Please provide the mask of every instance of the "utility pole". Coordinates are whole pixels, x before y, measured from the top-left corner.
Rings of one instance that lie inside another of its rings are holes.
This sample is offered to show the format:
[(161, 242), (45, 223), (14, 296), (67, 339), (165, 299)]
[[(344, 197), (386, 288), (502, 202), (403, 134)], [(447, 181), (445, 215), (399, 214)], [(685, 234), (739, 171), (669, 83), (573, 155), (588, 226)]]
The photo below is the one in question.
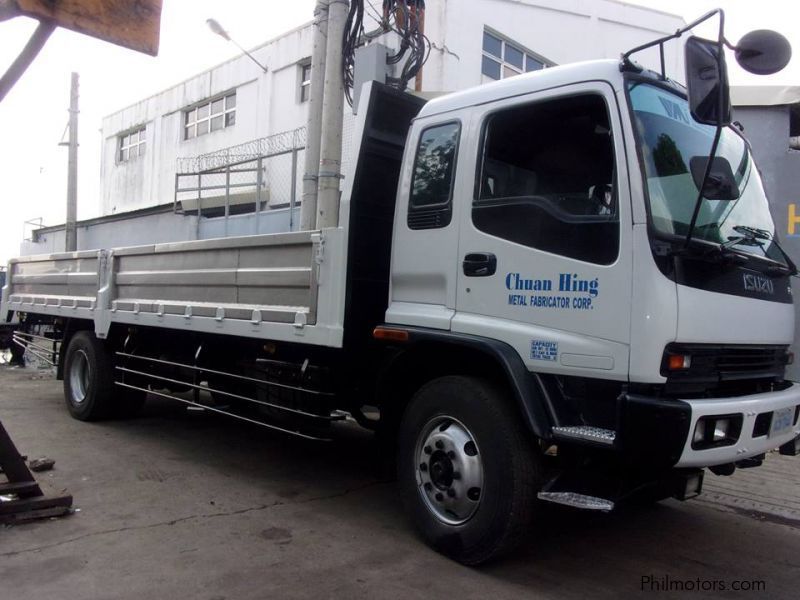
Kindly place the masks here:
[(77, 250), (77, 177), (78, 155), (78, 122), (79, 74), (74, 71), (71, 75), (71, 85), (68, 133), (68, 170), (67, 191), (66, 230), (66, 252), (73, 252)]
[(344, 82), (342, 68), (342, 46), (349, 7), (349, 0), (330, 0), (328, 14), (327, 57), (326, 61), (319, 168), (317, 222), (315, 226), (319, 229), (338, 226), (339, 214), (341, 167), (343, 111), (344, 107)]
[(320, 142), (322, 122), (323, 88), (325, 79), (329, 0), (318, 0), (315, 11), (313, 47), (311, 65), (311, 77), (308, 106), (307, 138), (304, 159), (304, 170), (301, 201), (300, 230), (316, 230), (318, 173), (320, 162)]

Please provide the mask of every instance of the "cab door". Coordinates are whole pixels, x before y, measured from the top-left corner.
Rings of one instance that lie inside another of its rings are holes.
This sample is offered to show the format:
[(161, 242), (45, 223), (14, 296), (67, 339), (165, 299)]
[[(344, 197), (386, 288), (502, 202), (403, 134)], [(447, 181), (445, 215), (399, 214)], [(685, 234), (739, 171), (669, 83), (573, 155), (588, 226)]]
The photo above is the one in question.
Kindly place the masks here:
[(631, 201), (618, 105), (610, 83), (588, 82), (505, 100), (475, 108), (472, 124), (477, 152), (474, 189), (461, 195), (466, 202), (460, 213), (458, 282), (452, 330), (503, 340), (515, 347), (531, 369), (611, 379), (627, 376), (631, 296)]

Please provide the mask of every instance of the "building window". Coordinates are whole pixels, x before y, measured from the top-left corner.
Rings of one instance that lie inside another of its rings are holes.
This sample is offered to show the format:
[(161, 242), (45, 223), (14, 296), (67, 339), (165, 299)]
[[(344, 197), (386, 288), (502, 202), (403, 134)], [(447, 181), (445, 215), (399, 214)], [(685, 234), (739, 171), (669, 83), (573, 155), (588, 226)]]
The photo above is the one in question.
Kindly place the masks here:
[(146, 126), (142, 126), (138, 128), (127, 132), (118, 136), (118, 162), (125, 162), (145, 154), (146, 146)]
[(484, 31), (483, 38), (482, 73), (483, 82), (502, 79), (523, 73), (542, 69), (553, 64), (546, 60), (524, 49), (517, 44), (506, 40), (495, 34)]
[(613, 144), (607, 107), (602, 97), (594, 94), (583, 94), (530, 104), (519, 105), (490, 114), (485, 124), (483, 148), (472, 214), (473, 222), (477, 229), (490, 235), (535, 249), (591, 263), (606, 265), (613, 263), (618, 255), (620, 225), (618, 217)]
[(218, 130), (234, 125), (236, 118), (236, 96), (235, 92), (231, 94), (206, 101), (189, 109), (184, 112), (184, 139), (188, 140)]
[(300, 94), (299, 98), (301, 103), (308, 101), (310, 97), (311, 77), (311, 63), (300, 64)]

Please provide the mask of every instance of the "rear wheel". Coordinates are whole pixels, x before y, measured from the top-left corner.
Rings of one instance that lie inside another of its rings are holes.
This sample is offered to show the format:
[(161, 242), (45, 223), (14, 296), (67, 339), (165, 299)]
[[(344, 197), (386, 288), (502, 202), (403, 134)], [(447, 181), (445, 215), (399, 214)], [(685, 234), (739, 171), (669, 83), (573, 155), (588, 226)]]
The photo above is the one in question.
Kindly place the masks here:
[(509, 404), (502, 390), (488, 380), (459, 376), (435, 379), (419, 390), (412, 399), (402, 419), (398, 449), (398, 478), (404, 504), (414, 524), (429, 544), (442, 553), (465, 564), (479, 564), (508, 552), (524, 537), (533, 515), (536, 491), (540, 484), (541, 475), (535, 449), (517, 414)]
[(64, 377), (63, 381), (65, 401), (71, 416), (81, 421), (91, 421), (114, 417), (131, 417), (140, 410), (145, 400), (145, 392), (115, 386), (113, 378), (113, 363), (105, 344), (88, 331), (79, 331), (71, 338), (65, 354)]

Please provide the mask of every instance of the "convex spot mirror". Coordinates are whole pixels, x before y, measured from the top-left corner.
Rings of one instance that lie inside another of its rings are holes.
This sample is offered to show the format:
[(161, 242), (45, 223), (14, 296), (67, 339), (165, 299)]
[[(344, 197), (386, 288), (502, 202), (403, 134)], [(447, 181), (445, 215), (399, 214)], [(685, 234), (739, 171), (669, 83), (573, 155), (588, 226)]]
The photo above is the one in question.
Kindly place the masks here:
[(689, 105), (692, 116), (697, 122), (710, 125), (728, 125), (731, 121), (731, 111), (730, 98), (724, 54), (721, 54), (719, 43), (696, 37), (691, 37), (686, 41), (685, 52), (686, 76)]
[(792, 51), (790, 43), (783, 35), (771, 30), (755, 30), (742, 37), (735, 49), (735, 56), (737, 61), (742, 68), (751, 73), (761, 75), (768, 75), (776, 73), (783, 69), (791, 59)]
[(704, 198), (711, 200), (736, 200), (741, 196), (729, 161), (723, 157), (714, 157), (709, 172), (708, 178), (703, 181), (709, 161), (708, 156), (693, 156), (690, 160), (690, 168), (693, 180), (699, 191), (702, 185), (702, 194)]

